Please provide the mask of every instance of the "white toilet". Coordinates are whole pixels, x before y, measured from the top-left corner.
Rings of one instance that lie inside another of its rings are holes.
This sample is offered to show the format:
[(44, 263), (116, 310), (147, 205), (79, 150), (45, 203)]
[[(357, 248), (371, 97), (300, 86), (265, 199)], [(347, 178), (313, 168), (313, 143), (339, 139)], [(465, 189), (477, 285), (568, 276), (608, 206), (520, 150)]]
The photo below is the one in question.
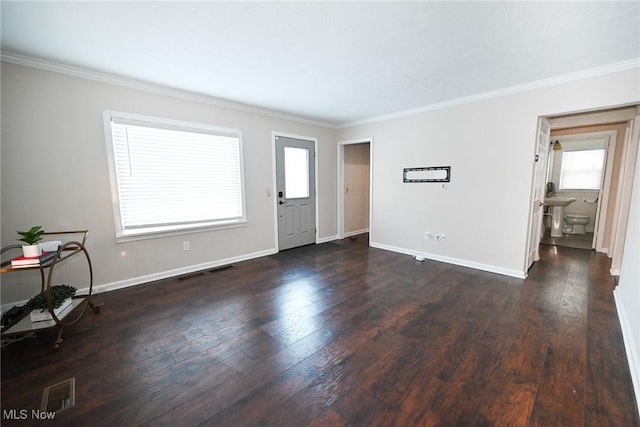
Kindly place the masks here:
[(567, 234), (579, 234), (583, 235), (586, 234), (585, 226), (588, 224), (590, 219), (589, 216), (581, 215), (567, 215), (564, 217), (564, 221), (568, 228)]

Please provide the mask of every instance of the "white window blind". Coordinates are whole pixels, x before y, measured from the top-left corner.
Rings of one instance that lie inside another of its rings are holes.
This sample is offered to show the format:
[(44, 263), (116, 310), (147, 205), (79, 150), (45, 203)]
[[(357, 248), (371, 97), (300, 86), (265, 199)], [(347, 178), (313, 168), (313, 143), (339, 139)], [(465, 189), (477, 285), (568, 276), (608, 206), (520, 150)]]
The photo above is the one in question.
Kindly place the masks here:
[(159, 233), (203, 227), (245, 223), (243, 186), (241, 136), (239, 131), (151, 118), (143, 119), (110, 113), (108, 124), (112, 147), (112, 172), (118, 205), (116, 211), (116, 236), (121, 237)]
[(605, 154), (605, 149), (594, 149), (592, 150), (570, 151), (563, 152), (560, 179), (560, 190), (600, 190)]

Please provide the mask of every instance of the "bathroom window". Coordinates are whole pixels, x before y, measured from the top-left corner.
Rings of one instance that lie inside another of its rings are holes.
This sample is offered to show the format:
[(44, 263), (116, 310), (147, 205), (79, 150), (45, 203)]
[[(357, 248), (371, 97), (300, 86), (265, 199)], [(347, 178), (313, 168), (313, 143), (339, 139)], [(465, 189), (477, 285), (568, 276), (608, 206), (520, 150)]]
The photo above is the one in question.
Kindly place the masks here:
[(601, 185), (601, 180), (605, 156), (605, 149), (593, 149), (591, 150), (569, 151), (563, 152), (560, 179), (560, 190), (599, 190)]

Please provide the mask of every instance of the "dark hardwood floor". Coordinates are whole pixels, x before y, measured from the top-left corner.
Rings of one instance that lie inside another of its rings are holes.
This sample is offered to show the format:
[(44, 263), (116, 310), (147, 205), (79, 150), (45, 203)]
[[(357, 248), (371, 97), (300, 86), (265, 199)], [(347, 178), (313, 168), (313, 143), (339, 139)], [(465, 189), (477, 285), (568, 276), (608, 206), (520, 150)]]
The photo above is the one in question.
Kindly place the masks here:
[[(639, 426), (639, 422), (619, 324), (612, 295), (613, 284), (606, 256), (590, 251), (541, 245), (541, 257), (525, 281), (433, 261), (417, 262), (408, 256), (367, 247), (365, 237), (292, 250), (188, 278), (174, 279), (95, 296), (95, 303), (105, 303), (100, 314), (88, 313), (76, 327), (67, 329), (61, 351), (53, 352), (54, 330), (10, 345), (2, 350), (2, 411), (39, 408), (43, 388), (74, 376), (76, 380), (76, 406), (57, 414), (54, 425), (75, 426), (129, 425), (168, 426), (486, 426)], [(1, 425), (51, 425), (51, 421), (4, 421)]]
[(565, 234), (561, 237), (551, 237), (551, 229), (545, 229), (545, 232), (542, 237), (541, 242), (542, 244), (559, 246), (591, 250), (593, 246), (594, 235), (591, 231), (583, 235), (577, 234)]

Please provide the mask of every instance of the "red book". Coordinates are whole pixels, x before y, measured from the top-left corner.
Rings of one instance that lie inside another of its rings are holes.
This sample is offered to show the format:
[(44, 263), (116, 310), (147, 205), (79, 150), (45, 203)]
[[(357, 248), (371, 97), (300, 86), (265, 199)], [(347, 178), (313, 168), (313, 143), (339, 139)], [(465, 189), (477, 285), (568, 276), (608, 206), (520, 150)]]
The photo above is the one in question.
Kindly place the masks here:
[(12, 259), (11, 262), (12, 267), (25, 267), (38, 266), (43, 265), (54, 259), (57, 252), (52, 251), (48, 252), (44, 252), (39, 256), (35, 257), (31, 257), (19, 256)]

